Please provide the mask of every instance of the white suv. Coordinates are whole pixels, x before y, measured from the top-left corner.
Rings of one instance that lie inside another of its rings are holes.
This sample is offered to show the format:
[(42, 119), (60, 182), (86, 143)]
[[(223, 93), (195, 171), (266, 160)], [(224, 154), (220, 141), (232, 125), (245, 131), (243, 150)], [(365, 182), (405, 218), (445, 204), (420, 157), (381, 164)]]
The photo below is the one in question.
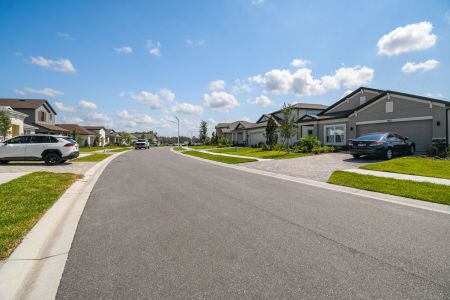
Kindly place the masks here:
[(55, 135), (33, 134), (35, 135), (24, 135), (15, 137), (0, 143), (0, 164), (5, 164), (11, 161), (29, 161), (44, 160), (46, 164), (53, 165), (65, 162), (66, 160), (75, 158), (79, 156), (79, 147), (77, 142), (68, 137)]

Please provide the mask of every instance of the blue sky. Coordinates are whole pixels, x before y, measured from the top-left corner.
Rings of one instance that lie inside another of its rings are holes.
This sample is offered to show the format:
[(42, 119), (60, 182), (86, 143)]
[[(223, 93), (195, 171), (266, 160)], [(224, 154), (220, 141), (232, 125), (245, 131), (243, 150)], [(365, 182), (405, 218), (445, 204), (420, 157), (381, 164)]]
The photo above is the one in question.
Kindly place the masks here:
[(181, 134), (196, 134), (199, 121), (204, 118), (213, 127), (215, 123), (240, 119), (256, 121), (261, 114), (279, 109), (282, 104), (300, 102), (332, 104), (347, 92), (360, 86), (395, 90), (450, 100), (450, 1), (365, 1), (297, 1), (293, 0), (153, 1), (2, 1), (0, 5), (0, 59), (0, 97), (43, 98), (49, 100), (58, 111), (57, 122), (64, 123), (101, 124), (118, 129), (133, 130), (154, 130), (163, 135), (176, 134), (176, 128), (171, 121), (176, 114), (181, 120)]

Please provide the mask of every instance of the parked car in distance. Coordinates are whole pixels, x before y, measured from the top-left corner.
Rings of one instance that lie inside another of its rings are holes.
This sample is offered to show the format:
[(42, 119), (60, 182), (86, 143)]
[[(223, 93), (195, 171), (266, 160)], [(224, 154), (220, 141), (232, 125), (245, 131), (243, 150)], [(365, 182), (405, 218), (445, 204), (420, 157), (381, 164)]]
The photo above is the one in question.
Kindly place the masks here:
[(149, 140), (143, 139), (138, 139), (134, 146), (136, 150), (137, 149), (149, 149), (150, 145), (148, 141)]
[(55, 165), (77, 157), (79, 156), (79, 146), (77, 142), (70, 138), (65, 136), (40, 134), (35, 134), (31, 135), (23, 135), (15, 137), (0, 143), (0, 164), (5, 164), (11, 161), (39, 161), (43, 160), (47, 165)]
[(396, 155), (410, 155), (414, 154), (416, 148), (414, 142), (405, 137), (403, 137), (395, 133), (379, 132), (381, 133), (372, 133), (361, 135), (357, 139), (350, 141), (349, 145), (350, 151), (354, 158), (358, 158), (363, 155), (376, 156), (380, 156), (389, 159)]

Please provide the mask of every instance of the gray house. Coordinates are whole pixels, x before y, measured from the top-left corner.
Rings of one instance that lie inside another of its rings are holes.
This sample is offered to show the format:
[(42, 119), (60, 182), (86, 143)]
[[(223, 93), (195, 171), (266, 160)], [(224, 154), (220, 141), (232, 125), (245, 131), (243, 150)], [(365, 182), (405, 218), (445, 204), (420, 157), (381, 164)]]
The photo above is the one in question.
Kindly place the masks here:
[(450, 102), (426, 97), (387, 90), (385, 91), (376, 89), (361, 87), (341, 99), (317, 115), (305, 115), (297, 120), (299, 137), (309, 134), (316, 136), (324, 145), (343, 146), (347, 145), (349, 141), (365, 133), (380, 132), (393, 132), (409, 138), (415, 142), (417, 151), (424, 151), (432, 144), (433, 140), (440, 140), (448, 143), (450, 127), (449, 121), (450, 115)]
[[(56, 114), (57, 114), (53, 108), (47, 100), (41, 99), (20, 99), (0, 98), (0, 106), (8, 106), (17, 111), (24, 114), (28, 115), (24, 121), (25, 125), (23, 126), (30, 128), (36, 127), (35, 132), (37, 133), (54, 134), (67, 134), (70, 132), (65, 129), (55, 125)], [(23, 131), (27, 134), (26, 130)]]
[[(258, 144), (267, 142), (265, 134), (268, 121), (270, 118), (274, 120), (278, 127), (284, 116), (281, 109), (271, 113), (263, 114), (255, 123), (244, 121), (237, 121), (230, 123), (220, 123), (215, 126), (217, 136), (222, 136), (228, 139), (232, 144), (252, 146), (257, 146)], [(300, 103), (291, 105), (291, 115), (295, 120), (305, 115), (316, 115), (328, 107), (320, 104)], [(291, 143), (295, 143), (298, 139), (298, 135), (294, 135), (291, 140)], [(280, 136), (278, 142), (281, 143), (281, 139)]]

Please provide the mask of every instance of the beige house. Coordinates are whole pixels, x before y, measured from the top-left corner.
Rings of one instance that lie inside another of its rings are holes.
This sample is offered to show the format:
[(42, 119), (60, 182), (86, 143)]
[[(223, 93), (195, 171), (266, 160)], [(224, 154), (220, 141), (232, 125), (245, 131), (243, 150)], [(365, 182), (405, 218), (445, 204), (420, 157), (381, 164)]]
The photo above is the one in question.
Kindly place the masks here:
[[(5, 139), (8, 139), (25, 133), (28, 134), (33, 134), (37, 128), (37, 127), (25, 124), (24, 121), (28, 116), (27, 114), (19, 112), (13, 109), (9, 106), (0, 106), (0, 111), (4, 112), (10, 118), (11, 122), (11, 127), (9, 132)], [(4, 139), (0, 136), (0, 140)]]

